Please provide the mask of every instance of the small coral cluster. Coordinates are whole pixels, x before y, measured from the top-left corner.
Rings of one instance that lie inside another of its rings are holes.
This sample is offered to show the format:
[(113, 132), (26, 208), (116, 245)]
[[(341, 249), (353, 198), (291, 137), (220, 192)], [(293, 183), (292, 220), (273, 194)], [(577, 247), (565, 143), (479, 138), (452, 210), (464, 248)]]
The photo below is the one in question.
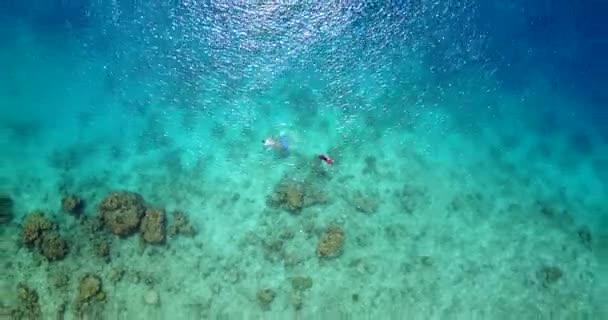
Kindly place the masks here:
[(41, 211), (35, 211), (28, 215), (25, 219), (22, 226), (22, 239), (24, 244), (33, 249), (34, 249), (51, 261), (64, 259), (68, 252), (68, 247), (67, 242), (60, 234), (57, 230), (57, 226), (45, 217)]
[(305, 208), (317, 204), (327, 203), (327, 200), (324, 194), (314, 187), (314, 184), (307, 180), (302, 180), (291, 178), (285, 176), (277, 185), (274, 191), (267, 199), (267, 204), (271, 207), (278, 208), (282, 208), (294, 214), (298, 214)]
[(302, 209), (304, 205), (304, 183), (296, 180), (284, 180), (278, 184), (274, 191), (267, 200), (267, 204), (272, 207), (280, 207), (285, 209), (293, 213), (299, 213)]
[(344, 231), (339, 227), (335, 225), (330, 225), (324, 232), (319, 241), (317, 248), (317, 255), (322, 258), (331, 258), (338, 257), (342, 253), (344, 242)]
[(307, 276), (296, 276), (291, 278), (292, 287), (291, 302), (295, 310), (300, 310), (303, 306), (304, 294), (306, 290), (310, 289), (313, 285), (313, 281), (311, 277)]
[[(167, 237), (180, 235), (193, 236), (198, 232), (184, 213), (177, 211), (172, 213), (173, 221), (169, 224), (164, 210), (149, 207), (140, 194), (128, 191), (115, 191), (106, 195), (97, 206), (97, 215), (84, 215), (84, 200), (76, 195), (72, 194), (65, 195), (61, 201), (61, 211), (78, 217), (80, 227), (70, 239), (91, 243), (92, 252), (109, 262), (110, 258), (111, 234), (122, 238), (138, 233), (143, 243), (156, 244), (164, 243)], [(42, 255), (50, 261), (60, 260), (66, 257), (69, 248), (68, 243), (62, 236), (56, 223), (42, 211), (38, 210), (26, 215), (21, 225), (21, 241), (23, 245)], [(102, 279), (97, 275), (88, 273), (81, 277), (74, 303), (77, 318), (101, 319), (107, 298), (102, 285)], [(21, 285), (16, 289), (20, 304), (16, 309), (0, 306), (0, 319), (4, 314), (15, 319), (42, 319), (36, 291)], [(55, 274), (50, 282), (55, 290), (65, 291), (70, 281), (70, 276), (62, 271)], [(0, 196), (0, 218), (11, 221), (13, 201), (9, 196)], [(156, 291), (147, 295), (146, 303), (158, 305), (159, 299)], [(57, 318), (63, 318), (68, 302), (64, 301), (57, 310)], [(109, 279), (114, 283), (120, 280), (124, 272), (117, 272)], [(75, 252), (81, 251), (82, 246), (76, 246)]]
[[(307, 276), (295, 276), (290, 278), (292, 290), (291, 297), (291, 302), (294, 308), (297, 310), (301, 309), (303, 305), (303, 298), (305, 291), (313, 287), (313, 281), (311, 277)], [(270, 307), (276, 296), (276, 292), (270, 288), (264, 288), (257, 291), (256, 297), (261, 308), (266, 311), (270, 310)]]
[(188, 221), (186, 217), (183, 213), (177, 211), (173, 213), (174, 221), (172, 225), (167, 226), (166, 215), (164, 210), (147, 207), (146, 203), (141, 195), (137, 193), (128, 191), (116, 191), (108, 194), (101, 202), (98, 207), (100, 216), (107, 229), (114, 234), (122, 237), (126, 237), (139, 231), (142, 240), (146, 243), (155, 244), (161, 244), (165, 242), (167, 235), (172, 236), (178, 234), (192, 236), (196, 234), (196, 230)]
[(83, 209), (84, 209), (84, 201), (78, 196), (74, 194), (69, 194), (63, 197), (61, 202), (63, 211), (73, 215), (77, 216), (81, 214)]
[(164, 242), (165, 238), (165, 212), (162, 210), (147, 208), (141, 222), (140, 228), (141, 236), (144, 241), (148, 243), (160, 243)]
[(276, 295), (275, 291), (269, 288), (265, 288), (260, 290), (259, 290), (256, 295), (257, 300), (261, 307), (265, 310), (269, 310), (271, 304), (274, 300), (276, 296)]
[(173, 223), (168, 226), (167, 231), (169, 238), (178, 235), (182, 235), (188, 237), (192, 237), (196, 235), (197, 231), (195, 227), (190, 223), (186, 215), (179, 211), (175, 211), (172, 213), (173, 219)]
[(95, 275), (91, 274), (87, 274), (80, 279), (79, 290), (79, 294), (77, 300), (80, 303), (86, 303), (95, 300), (105, 300), (105, 294), (102, 290), (102, 283), (101, 278)]
[(79, 285), (78, 294), (76, 300), (76, 309), (79, 313), (81, 318), (87, 318), (84, 314), (93, 313), (96, 306), (101, 305), (106, 301), (106, 294), (103, 290), (101, 277), (93, 274), (85, 274), (81, 279)]
[(26, 284), (20, 283), (17, 287), (17, 296), (19, 303), (16, 307), (10, 310), (10, 319), (42, 319), (42, 314), (39, 302), (39, 298), (37, 292), (33, 289), (29, 288)]
[(145, 204), (142, 196), (137, 193), (125, 191), (118, 192), (112, 192), (105, 197), (101, 202), (98, 207), (100, 215), (106, 227), (114, 234), (123, 237), (128, 236), (136, 232), (139, 226), (142, 217), (145, 211)]

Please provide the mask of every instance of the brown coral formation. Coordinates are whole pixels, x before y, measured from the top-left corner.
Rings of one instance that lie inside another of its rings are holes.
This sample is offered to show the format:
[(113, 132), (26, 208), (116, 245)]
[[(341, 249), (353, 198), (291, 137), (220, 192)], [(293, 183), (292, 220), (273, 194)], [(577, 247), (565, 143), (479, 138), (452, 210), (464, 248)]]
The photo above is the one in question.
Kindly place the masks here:
[(172, 213), (173, 219), (172, 224), (167, 228), (167, 232), (168, 236), (172, 237), (178, 235), (183, 235), (188, 237), (192, 237), (196, 235), (197, 231), (195, 227), (190, 223), (186, 215), (179, 211), (175, 211)]
[(44, 215), (41, 211), (34, 211), (27, 216), (24, 221), (22, 227), (22, 238), (24, 243), (29, 246), (33, 247), (37, 247), (41, 243), (43, 234), (48, 231), (52, 229), (53, 225)]
[(106, 240), (100, 239), (95, 242), (94, 247), (95, 252), (96, 256), (97, 256), (103, 259), (107, 262), (109, 262), (111, 257), (110, 255), (111, 251), (111, 246), (110, 242)]
[(51, 261), (60, 260), (64, 258), (68, 253), (68, 249), (67, 242), (61, 237), (59, 233), (55, 231), (51, 231), (44, 234), (42, 238), (42, 242), (40, 246), (40, 253), (44, 256)]
[(313, 281), (311, 277), (307, 276), (297, 276), (290, 278), (293, 290), (304, 291), (313, 287)]
[(265, 288), (267, 289), (262, 289), (258, 291), (256, 296), (258, 301), (258, 302), (263, 309), (266, 310), (270, 309), (270, 305), (273, 301), (275, 298), (276, 294), (273, 289)]
[(78, 319), (102, 319), (106, 318), (103, 313), (106, 299), (106, 295), (102, 287), (102, 281), (100, 277), (92, 274), (87, 274), (81, 278), (79, 285), (78, 294), (75, 307)]
[(22, 240), (27, 246), (36, 250), (50, 261), (62, 260), (68, 253), (68, 245), (65, 239), (56, 231), (56, 227), (52, 222), (47, 219), (41, 211), (35, 211), (27, 216), (22, 226)]
[(81, 214), (84, 207), (84, 201), (78, 196), (74, 194), (70, 194), (63, 197), (61, 202), (63, 211), (76, 216)]
[(82, 304), (95, 301), (96, 300), (100, 301), (105, 300), (105, 294), (102, 290), (102, 283), (101, 278), (95, 275), (91, 274), (86, 274), (81, 280), (79, 286), (79, 291), (77, 301), (78, 304)]
[(147, 208), (141, 222), (140, 229), (141, 238), (147, 243), (158, 244), (165, 242), (165, 228), (166, 230), (165, 221), (165, 212), (162, 210)]
[(17, 287), (17, 297), (19, 301), (19, 305), (10, 312), (10, 319), (43, 319), (42, 314), (39, 302), (38, 294), (35, 290), (28, 287), (24, 284), (20, 283)]
[(13, 205), (14, 205), (13, 201), (9, 196), (4, 194), (0, 194), (0, 224), (5, 224), (9, 223), (12, 219), (13, 215)]
[(267, 204), (271, 207), (278, 208), (282, 208), (294, 214), (298, 214), (305, 208), (313, 205), (328, 202), (324, 194), (312, 185), (311, 181), (301, 180), (284, 177), (277, 185), (274, 191), (267, 199)]
[(284, 208), (292, 213), (299, 213), (304, 206), (304, 183), (293, 179), (283, 179), (277, 186), (275, 190), (267, 200), (268, 204), (273, 207), (280, 207)]
[(304, 199), (304, 191), (303, 187), (299, 184), (293, 184), (290, 188), (286, 189), (283, 195), (284, 197), (284, 202), (287, 206), (287, 209), (292, 212), (296, 213), (300, 212), (303, 207)]
[(339, 226), (332, 225), (327, 228), (321, 237), (317, 247), (317, 255), (322, 258), (332, 258), (337, 257), (341, 254), (343, 250), (344, 240), (344, 232)]
[(99, 205), (99, 211), (105, 225), (113, 234), (120, 236), (127, 236), (137, 231), (141, 218), (144, 214), (145, 208), (143, 197), (137, 193), (126, 191), (121, 191), (117, 192), (112, 192), (105, 197)]

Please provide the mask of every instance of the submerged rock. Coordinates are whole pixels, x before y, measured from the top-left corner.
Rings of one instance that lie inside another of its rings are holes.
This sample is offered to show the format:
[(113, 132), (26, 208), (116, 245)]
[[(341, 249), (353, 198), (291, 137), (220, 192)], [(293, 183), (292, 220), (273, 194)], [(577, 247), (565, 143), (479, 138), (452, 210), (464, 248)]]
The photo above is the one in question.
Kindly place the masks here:
[(114, 234), (120, 236), (127, 236), (137, 231), (141, 219), (145, 211), (145, 207), (143, 197), (137, 193), (126, 191), (120, 191), (108, 194), (99, 205), (99, 213), (103, 220), (105, 226)]

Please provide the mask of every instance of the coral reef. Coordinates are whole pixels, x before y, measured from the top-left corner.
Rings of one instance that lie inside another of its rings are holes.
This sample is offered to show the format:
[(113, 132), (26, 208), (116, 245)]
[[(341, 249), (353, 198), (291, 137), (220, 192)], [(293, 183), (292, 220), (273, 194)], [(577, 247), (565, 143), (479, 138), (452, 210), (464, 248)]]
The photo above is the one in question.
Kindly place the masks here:
[(73, 215), (77, 216), (81, 214), (84, 208), (84, 201), (78, 196), (74, 194), (70, 194), (66, 195), (62, 198), (61, 203), (63, 211)]
[(68, 252), (68, 245), (65, 239), (56, 230), (56, 225), (47, 219), (41, 211), (35, 211), (26, 217), (22, 226), (22, 241), (29, 247), (36, 250), (50, 261), (54, 261), (64, 259)]
[(33, 247), (37, 247), (41, 243), (43, 234), (48, 231), (52, 229), (53, 225), (44, 215), (42, 211), (34, 211), (27, 216), (24, 221), (22, 227), (22, 238), (24, 243), (29, 246)]
[(327, 203), (327, 199), (323, 193), (313, 186), (315, 185), (308, 180), (302, 180), (291, 178), (284, 176), (276, 186), (272, 194), (268, 196), (266, 202), (268, 206), (275, 208), (282, 208), (294, 214), (298, 214), (305, 208), (317, 204)]
[(80, 281), (78, 294), (77, 301), (78, 304), (85, 304), (96, 300), (101, 301), (105, 300), (105, 294), (102, 289), (102, 283), (101, 278), (95, 275), (91, 274), (86, 274)]
[(290, 278), (292, 288), (291, 297), (291, 302), (295, 310), (299, 310), (303, 307), (304, 293), (308, 289), (312, 288), (313, 284), (312, 278), (308, 276), (295, 276)]
[(188, 237), (192, 237), (196, 235), (197, 231), (195, 227), (190, 223), (186, 215), (179, 211), (175, 211), (171, 213), (173, 217), (173, 222), (168, 226), (167, 231), (168, 236), (171, 237), (178, 235), (183, 235)]
[(13, 215), (13, 207), (14, 203), (12, 199), (7, 195), (3, 194), (0, 194), (0, 224), (5, 224), (9, 223), (12, 219)]
[(147, 243), (159, 244), (165, 242), (165, 212), (162, 210), (147, 208), (140, 224), (140, 230), (141, 238)]
[(302, 291), (306, 290), (311, 288), (313, 284), (312, 278), (308, 276), (296, 276), (290, 278), (292, 286), (292, 289)]
[(258, 302), (263, 309), (265, 310), (269, 310), (271, 304), (275, 298), (276, 297), (276, 293), (272, 289), (266, 288), (258, 291), (256, 295)]
[(106, 318), (103, 313), (105, 308), (106, 294), (103, 290), (101, 278), (96, 275), (90, 274), (86, 274), (81, 279), (79, 285), (78, 294), (75, 303), (76, 318), (81, 319), (102, 319)]
[(107, 262), (109, 262), (111, 257), (110, 255), (111, 249), (111, 243), (106, 240), (100, 239), (95, 242), (94, 247), (95, 252), (96, 256), (97, 256), (103, 259)]
[(51, 286), (56, 289), (65, 290), (68, 286), (70, 283), (70, 271), (66, 268), (61, 268), (57, 269), (53, 269), (48, 275), (49, 283), (53, 285)]
[(50, 261), (61, 260), (67, 255), (68, 251), (68, 247), (67, 243), (60, 235), (57, 231), (51, 231), (45, 233), (42, 238), (42, 242), (40, 246), (40, 253), (44, 256)]
[(275, 207), (283, 207), (289, 211), (293, 213), (299, 213), (302, 209), (304, 205), (304, 186), (303, 182), (295, 180), (287, 180), (283, 179), (277, 186), (274, 192), (268, 200), (268, 205)]
[(121, 281), (124, 277), (126, 272), (124, 269), (120, 268), (113, 268), (111, 271), (110, 275), (110, 279), (111, 283), (115, 284)]
[(43, 319), (41, 309), (39, 304), (39, 300), (37, 292), (35, 290), (28, 287), (24, 284), (20, 283), (17, 287), (17, 296), (19, 301), (19, 305), (11, 311), (11, 319), (29, 319), (27, 320)]
[(344, 242), (344, 232), (339, 226), (333, 225), (327, 228), (321, 237), (318, 244), (317, 249), (317, 255), (322, 258), (332, 258), (337, 257), (342, 254)]
[(99, 213), (103, 220), (104, 224), (113, 234), (124, 237), (133, 234), (137, 229), (145, 210), (145, 206), (143, 198), (140, 194), (127, 191), (120, 191), (116, 192), (112, 192), (103, 199), (99, 205)]
[(99, 216), (84, 216), (80, 221), (82, 231), (90, 237), (91, 239), (96, 237), (103, 233), (104, 233), (104, 227), (103, 218)]

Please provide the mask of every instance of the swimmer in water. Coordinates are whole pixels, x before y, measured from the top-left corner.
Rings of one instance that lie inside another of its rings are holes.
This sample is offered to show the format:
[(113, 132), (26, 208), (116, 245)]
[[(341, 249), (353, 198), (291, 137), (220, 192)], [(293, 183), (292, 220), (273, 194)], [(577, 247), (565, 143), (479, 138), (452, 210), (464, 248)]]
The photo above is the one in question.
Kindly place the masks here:
[(277, 139), (273, 137), (269, 137), (262, 141), (263, 145), (268, 148), (271, 148), (279, 152), (280, 154), (284, 156), (288, 155), (289, 149), (289, 142), (287, 136), (283, 133), (281, 133), (278, 139)]
[(325, 154), (321, 154), (317, 156), (322, 161), (329, 165), (333, 165), (334, 164), (334, 160), (332, 158)]

